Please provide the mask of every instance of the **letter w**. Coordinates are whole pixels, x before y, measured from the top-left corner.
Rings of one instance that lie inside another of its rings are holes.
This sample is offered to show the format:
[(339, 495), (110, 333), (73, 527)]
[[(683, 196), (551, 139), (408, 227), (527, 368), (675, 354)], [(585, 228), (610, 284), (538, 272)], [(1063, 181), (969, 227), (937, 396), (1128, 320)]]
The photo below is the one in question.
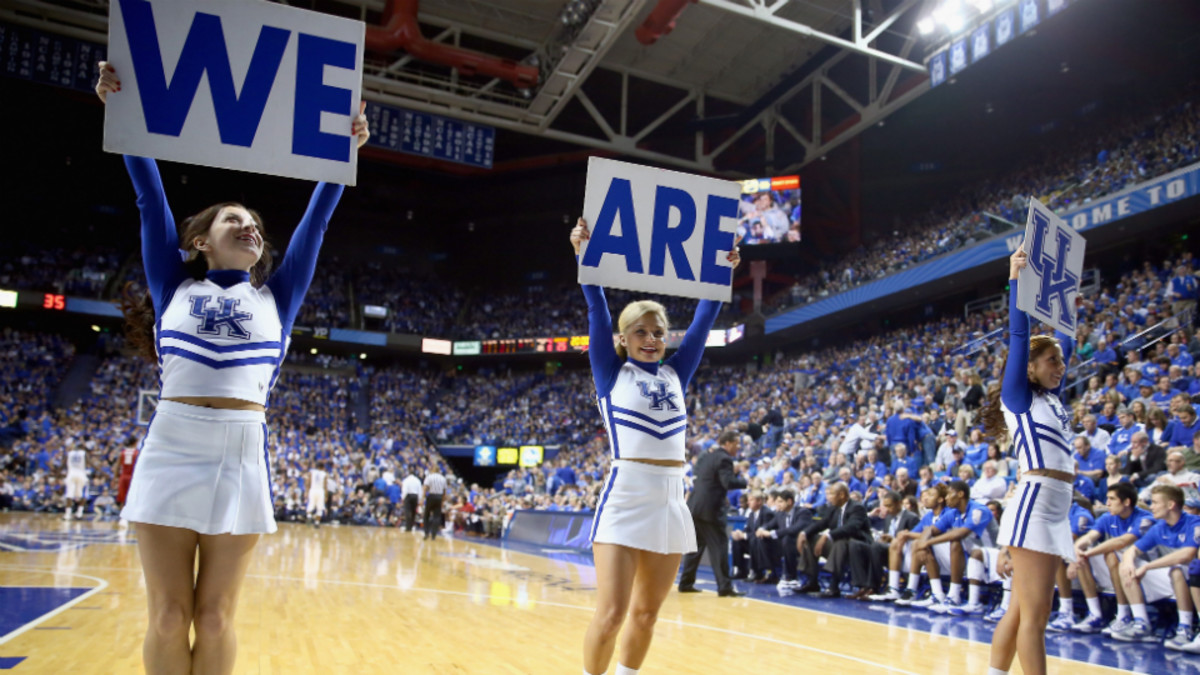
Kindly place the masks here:
[(120, 0), (121, 7), (148, 132), (178, 137), (181, 133), (202, 78), (207, 73), (221, 140), (223, 144), (247, 147), (252, 145), (288, 41), (291, 31), (267, 26), (262, 27), (239, 98), (235, 88), (220, 17), (200, 12), (196, 13), (181, 52), (171, 81), (168, 85), (151, 6), (147, 0)]

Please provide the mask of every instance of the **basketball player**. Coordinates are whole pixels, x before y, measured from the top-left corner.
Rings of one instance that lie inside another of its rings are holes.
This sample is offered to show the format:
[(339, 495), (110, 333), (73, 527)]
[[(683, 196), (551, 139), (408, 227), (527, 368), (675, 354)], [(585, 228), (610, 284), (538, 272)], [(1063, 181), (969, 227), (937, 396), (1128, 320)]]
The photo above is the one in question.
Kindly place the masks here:
[(66, 507), (63, 519), (72, 520), (72, 509), (75, 509), (74, 518), (82, 518), (86, 503), (87, 485), (87, 451), (81, 446), (76, 446), (67, 453), (67, 472), (64, 480)]
[(1029, 335), (1029, 317), (1017, 307), (1019, 271), (1027, 265), (1027, 253), (1020, 247), (1010, 258), (1009, 349), (1005, 360), (1003, 384), (991, 388), (982, 413), (987, 436), (994, 439), (1012, 438), (1018, 454), (1020, 473), (1017, 494), (1003, 514), (998, 542), (1012, 558), (1013, 598), (1008, 611), (998, 624), (992, 642), (989, 675), (1005, 675), (1018, 654), (1025, 675), (1041, 675), (1046, 672), (1045, 636), (1057, 573), (1064, 562), (1074, 562), (1075, 556), (1068, 514), (1072, 500), (1075, 463), (1072, 452), (1071, 412), (1064, 408), (1059, 398), (1074, 340), (1058, 332), (1054, 338)]
[[(138, 547), (147, 587), (149, 621), (142, 651), (147, 673), (230, 673), (236, 660), (236, 639), (233, 629), (238, 594), (259, 535), (276, 531), (270, 487), (265, 408), (285, 355), (292, 325), (311, 281), (324, 232), (344, 187), (320, 182), (276, 272), (268, 277), (272, 263), (258, 215), (236, 203), (219, 203), (184, 221), (180, 237), (154, 160), (128, 156), (124, 159), (137, 194), (148, 294), (138, 299), (127, 289), (123, 306), (131, 345), (160, 364), (160, 401), (145, 438), (122, 517), (138, 524)], [(101, 63), (97, 93), (102, 101), (121, 91), (118, 75), (110, 64)], [(347, 128), (362, 146), (369, 134), (361, 113)]]
[[(698, 550), (692, 516), (684, 500), (685, 433), (687, 418), (684, 393), (701, 359), (706, 339), (722, 303), (703, 299), (676, 354), (664, 361), (669, 323), (663, 306), (650, 300), (630, 303), (618, 317), (619, 347), (614, 349), (612, 321), (602, 287), (583, 285), (582, 289), (587, 300), (590, 338), (588, 353), (602, 416), (605, 423), (614, 458), (597, 509), (591, 534), (599, 595), (596, 611), (584, 638), (584, 675), (599, 675), (607, 671), (621, 627), (628, 613), (632, 624), (623, 634), (617, 675), (636, 675), (648, 651), (658, 611), (673, 585), (682, 555)], [(569, 237), (578, 257), (582, 241), (589, 237), (588, 225), (581, 218)], [(726, 259), (736, 268), (740, 260), (736, 242)]]
[[(139, 449), (136, 437), (130, 435), (126, 440), (125, 447), (120, 451), (119, 486), (117, 500), (117, 506), (124, 507), (133, 475)], [(119, 521), (119, 526), (122, 530), (128, 527), (128, 522), (122, 517)]]
[(321, 520), (325, 512), (326, 491), (325, 490), (329, 463), (327, 460), (315, 464), (309, 473), (309, 480), (307, 498), (306, 515), (315, 528), (319, 528)]

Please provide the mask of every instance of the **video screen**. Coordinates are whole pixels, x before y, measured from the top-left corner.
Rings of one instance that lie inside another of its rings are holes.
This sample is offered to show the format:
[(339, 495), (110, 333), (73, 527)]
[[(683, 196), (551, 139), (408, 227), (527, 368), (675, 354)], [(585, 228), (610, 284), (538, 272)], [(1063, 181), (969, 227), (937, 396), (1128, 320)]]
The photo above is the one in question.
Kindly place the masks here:
[(773, 177), (742, 181), (743, 192), (739, 207), (738, 234), (743, 245), (801, 242), (801, 199), (800, 176)]

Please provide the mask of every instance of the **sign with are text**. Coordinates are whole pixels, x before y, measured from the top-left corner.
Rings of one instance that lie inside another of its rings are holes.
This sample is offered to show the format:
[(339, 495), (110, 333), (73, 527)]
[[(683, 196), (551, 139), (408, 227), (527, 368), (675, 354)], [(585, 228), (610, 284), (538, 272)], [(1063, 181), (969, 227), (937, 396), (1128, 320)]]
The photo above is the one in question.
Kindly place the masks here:
[(692, 175), (593, 157), (589, 161), (583, 212), (592, 236), (581, 245), (578, 283), (693, 298), (727, 301), (731, 299), (732, 267), (725, 256), (733, 249), (739, 211), (740, 183)]
[(357, 165), (356, 142), (350, 130), (358, 109), (362, 77), (364, 25), (360, 22), (267, 2), (235, 0), (113, 0), (110, 5), (108, 58), (122, 86), (107, 98), (103, 150), (228, 169), (354, 185)]
[(1082, 236), (1038, 200), (1031, 198), (1024, 242), (1024, 249), (1028, 256), (1027, 265), (1021, 270), (1018, 280), (1018, 308), (1038, 320), (1074, 338), (1077, 325), (1076, 300), (1082, 273), (1086, 241)]

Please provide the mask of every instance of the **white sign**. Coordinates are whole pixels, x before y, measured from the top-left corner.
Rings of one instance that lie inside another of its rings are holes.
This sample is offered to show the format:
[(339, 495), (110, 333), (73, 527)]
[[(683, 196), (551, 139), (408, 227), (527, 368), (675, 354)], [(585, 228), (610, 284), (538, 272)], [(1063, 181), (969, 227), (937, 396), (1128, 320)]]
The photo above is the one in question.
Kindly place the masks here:
[(358, 158), (350, 129), (360, 100), (365, 25), (360, 22), (262, 1), (226, 0), (113, 0), (110, 5), (108, 57), (121, 83), (121, 91), (107, 97), (103, 150), (216, 167), (354, 185)]
[(1075, 302), (1078, 295), (1083, 266), (1086, 239), (1036, 199), (1031, 199), (1024, 242), (1024, 248), (1028, 255), (1028, 265), (1019, 273), (1017, 307), (1031, 316), (1074, 338), (1076, 333), (1077, 317)]
[(741, 184), (593, 157), (589, 161), (583, 212), (592, 236), (581, 245), (578, 283), (662, 294), (728, 302), (731, 298), (732, 267), (725, 257), (734, 245)]

